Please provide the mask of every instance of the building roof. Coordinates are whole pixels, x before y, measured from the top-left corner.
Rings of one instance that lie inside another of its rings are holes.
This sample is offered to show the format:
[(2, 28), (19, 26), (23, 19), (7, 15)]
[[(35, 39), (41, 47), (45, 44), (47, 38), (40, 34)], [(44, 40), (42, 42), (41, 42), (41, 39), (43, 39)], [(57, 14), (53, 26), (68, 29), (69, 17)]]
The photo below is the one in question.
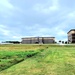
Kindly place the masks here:
[[(56, 38), (54, 37), (24, 37), (27, 38)], [(23, 37), (22, 39), (24, 39)]]
[(72, 31), (75, 31), (75, 29), (71, 29), (67, 34)]

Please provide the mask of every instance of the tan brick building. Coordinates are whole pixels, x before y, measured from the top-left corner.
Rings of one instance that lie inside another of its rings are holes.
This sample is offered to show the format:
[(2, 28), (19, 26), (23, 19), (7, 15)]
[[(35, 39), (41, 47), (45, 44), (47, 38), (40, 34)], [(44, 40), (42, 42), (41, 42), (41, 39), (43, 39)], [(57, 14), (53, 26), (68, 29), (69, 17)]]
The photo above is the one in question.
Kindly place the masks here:
[(71, 29), (67, 34), (68, 34), (68, 42), (71, 43), (75, 43), (75, 29)]
[(22, 44), (46, 44), (55, 43), (55, 37), (30, 37), (26, 38), (22, 38)]

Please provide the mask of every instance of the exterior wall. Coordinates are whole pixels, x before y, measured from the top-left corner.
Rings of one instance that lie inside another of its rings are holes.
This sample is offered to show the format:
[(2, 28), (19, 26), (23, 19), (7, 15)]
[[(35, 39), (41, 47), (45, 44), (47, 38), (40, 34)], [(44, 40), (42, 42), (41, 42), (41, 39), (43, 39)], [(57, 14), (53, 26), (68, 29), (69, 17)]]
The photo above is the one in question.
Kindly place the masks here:
[(34, 37), (30, 38), (22, 38), (22, 44), (46, 44), (55, 43), (55, 37)]
[(31, 44), (31, 39), (29, 38), (26, 38), (22, 39), (22, 44)]
[(72, 43), (75, 43), (75, 33), (73, 34), (72, 35)]
[(43, 44), (43, 38), (41, 37), (39, 38), (38, 39), (39, 44)]
[(72, 43), (72, 35), (70, 35), (72, 34), (68, 35), (68, 42), (71, 43)]
[(44, 44), (54, 43), (56, 41), (50, 38), (46, 39), (48, 38), (44, 38)]
[(34, 37), (36, 38), (31, 38), (32, 40), (31, 44), (37, 44), (38, 42), (38, 38)]

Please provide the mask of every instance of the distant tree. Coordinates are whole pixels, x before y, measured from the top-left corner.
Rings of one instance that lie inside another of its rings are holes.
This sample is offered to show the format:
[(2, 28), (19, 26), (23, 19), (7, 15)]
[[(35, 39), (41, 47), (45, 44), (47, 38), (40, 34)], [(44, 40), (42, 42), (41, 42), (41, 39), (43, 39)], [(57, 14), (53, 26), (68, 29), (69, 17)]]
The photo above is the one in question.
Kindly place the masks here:
[(64, 44), (64, 41), (61, 42)]
[(59, 40), (59, 43), (61, 43), (61, 40)]
[(65, 41), (65, 44), (68, 44), (68, 41)]
[(20, 44), (20, 42), (18, 41), (5, 41), (5, 43), (11, 43), (16, 44)]

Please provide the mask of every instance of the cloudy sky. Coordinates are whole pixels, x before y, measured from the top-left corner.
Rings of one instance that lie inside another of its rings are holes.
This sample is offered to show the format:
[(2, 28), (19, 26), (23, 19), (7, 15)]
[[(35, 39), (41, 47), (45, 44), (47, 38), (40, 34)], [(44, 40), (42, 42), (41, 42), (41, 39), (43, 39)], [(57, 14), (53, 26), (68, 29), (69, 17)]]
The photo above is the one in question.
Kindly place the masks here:
[(75, 27), (75, 0), (0, 0), (0, 41), (15, 40), (20, 40), (20, 42), (22, 37), (34, 36), (38, 37), (37, 36), (41, 37), (39, 36), (45, 36), (56, 37), (57, 42), (59, 40), (67, 40), (67, 33), (70, 29), (74, 29)]

